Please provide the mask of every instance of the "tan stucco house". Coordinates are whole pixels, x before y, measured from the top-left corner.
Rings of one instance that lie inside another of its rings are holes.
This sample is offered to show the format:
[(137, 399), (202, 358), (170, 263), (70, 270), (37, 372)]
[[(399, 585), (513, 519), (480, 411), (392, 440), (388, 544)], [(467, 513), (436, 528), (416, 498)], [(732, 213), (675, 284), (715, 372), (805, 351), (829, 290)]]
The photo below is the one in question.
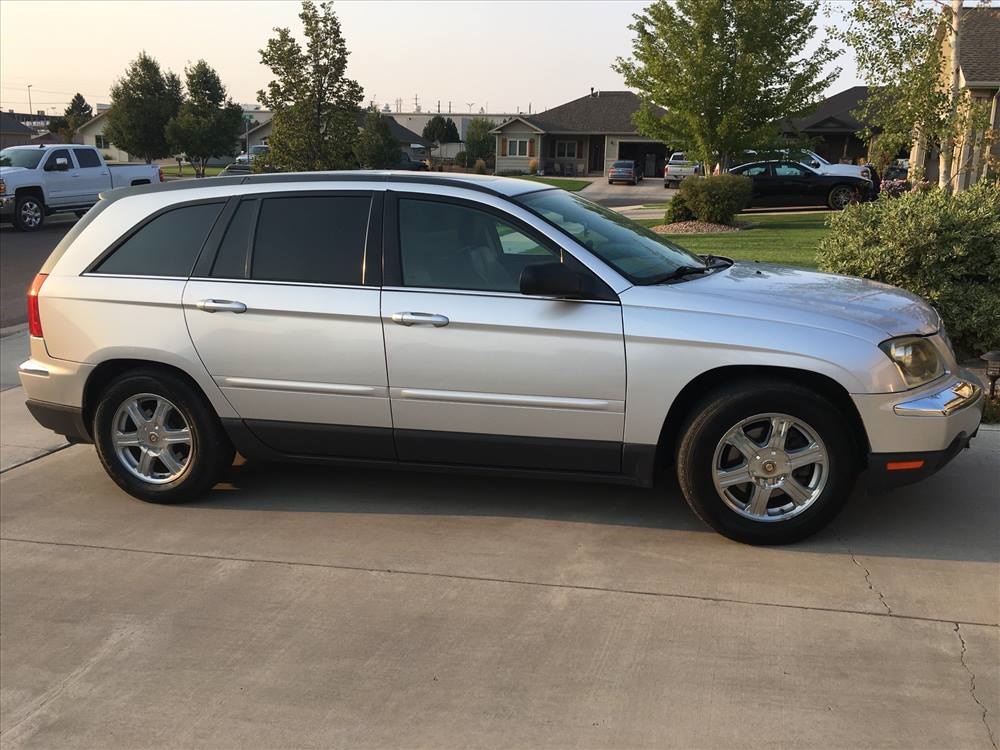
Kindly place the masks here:
[(588, 95), (537, 114), (514, 116), (491, 131), (496, 137), (496, 173), (528, 173), (531, 161), (537, 159), (537, 169), (548, 175), (604, 175), (615, 160), (624, 159), (636, 160), (647, 176), (660, 174), (670, 151), (665, 143), (639, 135), (631, 118), (641, 105), (639, 97), (631, 91), (593, 91)]
[[(965, 189), (988, 175), (996, 178), (1000, 161), (1000, 7), (974, 7), (964, 9), (961, 16), (959, 42), (959, 84), (962, 92), (987, 113), (985, 127), (969, 133), (956, 144), (953, 159), (954, 185), (957, 190)], [(936, 183), (939, 174), (938, 151), (928, 149), (925, 143), (918, 139), (910, 152), (910, 165), (923, 165), (926, 178)], [(945, 61), (951, 58), (952, 36), (948, 33), (943, 39)], [(943, 70), (946, 86), (950, 81), (950, 70)]]

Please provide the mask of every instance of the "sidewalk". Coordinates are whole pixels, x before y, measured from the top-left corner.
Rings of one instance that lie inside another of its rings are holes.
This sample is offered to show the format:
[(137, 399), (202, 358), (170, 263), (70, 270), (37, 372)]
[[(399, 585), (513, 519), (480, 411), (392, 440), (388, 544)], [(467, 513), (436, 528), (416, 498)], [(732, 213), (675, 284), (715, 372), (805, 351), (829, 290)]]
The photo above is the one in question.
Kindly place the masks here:
[(64, 438), (38, 425), (25, 406), (25, 397), (17, 376), (17, 365), (29, 357), (29, 349), (27, 331), (22, 329), (0, 338), (0, 409), (0, 473), (43, 456), (68, 445)]

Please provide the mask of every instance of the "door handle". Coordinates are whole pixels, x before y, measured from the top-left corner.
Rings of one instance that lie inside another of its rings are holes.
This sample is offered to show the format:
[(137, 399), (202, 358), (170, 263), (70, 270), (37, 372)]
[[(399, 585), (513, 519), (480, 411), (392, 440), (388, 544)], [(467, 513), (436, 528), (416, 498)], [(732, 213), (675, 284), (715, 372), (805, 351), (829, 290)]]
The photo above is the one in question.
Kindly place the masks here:
[(398, 312), (391, 315), (392, 321), (400, 325), (407, 326), (422, 324), (428, 324), (437, 327), (442, 327), (449, 324), (449, 318), (443, 315), (418, 312)]
[(244, 303), (237, 301), (209, 299), (204, 299), (196, 303), (197, 308), (203, 311), (212, 313), (217, 312), (231, 312), (239, 314), (246, 311), (247, 307)]

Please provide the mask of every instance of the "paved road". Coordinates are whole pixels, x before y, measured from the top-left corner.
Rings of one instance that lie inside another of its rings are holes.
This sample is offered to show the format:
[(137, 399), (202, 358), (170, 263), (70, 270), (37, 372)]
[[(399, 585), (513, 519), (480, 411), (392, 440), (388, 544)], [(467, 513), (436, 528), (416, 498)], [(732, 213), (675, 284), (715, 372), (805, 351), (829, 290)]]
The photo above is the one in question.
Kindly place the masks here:
[(0, 224), (0, 328), (26, 323), (26, 312), (25, 293), (36, 273), (50, 253), (75, 222), (77, 217), (71, 215), (50, 216), (41, 230), (29, 233), (17, 232), (10, 224)]
[(75, 446), (0, 474), (0, 665), (0, 736), (4, 747), (602, 747), (989, 748), (1000, 727), (999, 514), (996, 486), (1000, 431), (984, 429), (974, 448), (928, 482), (882, 497), (857, 496), (831, 529), (803, 545), (770, 549), (739, 546), (703, 529), (671, 489), (653, 491), (594, 485), (301, 467), (242, 466), (204, 502), (158, 507), (132, 500), (106, 480), (90, 447)]

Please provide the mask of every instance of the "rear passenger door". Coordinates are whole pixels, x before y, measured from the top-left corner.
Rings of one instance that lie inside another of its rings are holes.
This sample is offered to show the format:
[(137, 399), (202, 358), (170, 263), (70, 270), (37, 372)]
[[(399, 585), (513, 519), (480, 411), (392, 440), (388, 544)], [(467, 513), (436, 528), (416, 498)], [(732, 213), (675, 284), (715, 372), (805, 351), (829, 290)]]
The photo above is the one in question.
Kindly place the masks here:
[(288, 455), (387, 458), (394, 457), (384, 349), (379, 310), (382, 194), (370, 191), (325, 191), (304, 193), (284, 192), (232, 199), (184, 292), (184, 308), (192, 339), (207, 370), (248, 427), (265, 444)]

